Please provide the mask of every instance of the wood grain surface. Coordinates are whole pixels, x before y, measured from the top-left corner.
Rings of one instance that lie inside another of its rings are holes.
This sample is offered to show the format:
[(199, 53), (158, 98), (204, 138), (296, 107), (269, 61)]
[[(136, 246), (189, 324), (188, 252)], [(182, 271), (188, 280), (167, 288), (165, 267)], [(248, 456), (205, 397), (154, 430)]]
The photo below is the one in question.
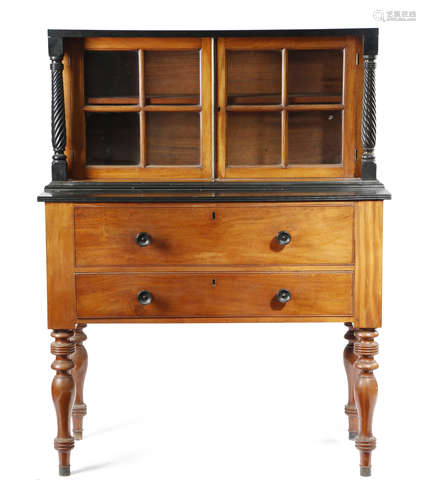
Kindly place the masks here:
[[(253, 265), (322, 264), (353, 264), (353, 235), (354, 209), (352, 204), (313, 204), (309, 205), (293, 204), (232, 205), (152, 207), (115, 205), (75, 207), (75, 220), (76, 266), (145, 266), (161, 265), (165, 266), (184, 265), (212, 266), (217, 265)], [(137, 246), (136, 237), (139, 232), (149, 232), (153, 242), (145, 247)], [(280, 246), (275, 238), (280, 230), (289, 232), (292, 239), (287, 246)]]

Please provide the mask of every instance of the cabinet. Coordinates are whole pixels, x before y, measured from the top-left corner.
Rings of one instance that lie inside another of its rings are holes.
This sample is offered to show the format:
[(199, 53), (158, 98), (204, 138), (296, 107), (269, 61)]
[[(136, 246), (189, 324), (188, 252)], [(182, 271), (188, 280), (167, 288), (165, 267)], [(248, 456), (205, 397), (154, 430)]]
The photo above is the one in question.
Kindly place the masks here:
[(345, 410), (349, 420), (349, 438), (354, 439), (361, 456), (361, 476), (371, 475), (371, 451), (375, 448), (371, 420), (378, 388), (374, 377), (377, 328), (381, 327), (382, 203), (391, 196), (376, 178), (375, 143), (375, 61), (378, 33), (377, 29), (215, 32), (140, 32), (49, 30), (52, 83), (52, 179), (38, 199), (46, 205), (48, 326), (52, 331), (55, 378), (51, 389), (58, 418), (58, 433), (55, 441), (61, 475), (70, 475), (70, 453), (75, 440), (83, 437), (82, 421), (87, 409), (82, 393), (87, 365), (85, 326), (90, 323), (265, 322), (341, 322), (347, 325), (344, 359), (348, 382), (348, 400)]

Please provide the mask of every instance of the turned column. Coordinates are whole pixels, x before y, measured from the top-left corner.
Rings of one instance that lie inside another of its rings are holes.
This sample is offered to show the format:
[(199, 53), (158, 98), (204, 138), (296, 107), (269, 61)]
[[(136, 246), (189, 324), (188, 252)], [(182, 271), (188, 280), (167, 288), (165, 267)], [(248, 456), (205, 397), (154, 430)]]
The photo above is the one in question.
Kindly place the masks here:
[(345, 412), (348, 417), (349, 425), (348, 431), (350, 440), (354, 440), (357, 434), (358, 428), (358, 415), (355, 403), (354, 394), (354, 386), (356, 371), (354, 364), (357, 358), (354, 352), (354, 346), (355, 338), (354, 329), (352, 323), (344, 323), (349, 328), (344, 337), (348, 342), (343, 352), (344, 365), (346, 372), (348, 384), (348, 401), (345, 407)]
[(355, 441), (356, 446), (360, 452), (360, 472), (361, 476), (371, 476), (371, 454), (376, 446), (376, 440), (372, 433), (372, 427), (373, 415), (377, 397), (378, 387), (373, 371), (378, 368), (378, 364), (373, 357), (378, 353), (378, 344), (374, 340), (379, 334), (373, 329), (363, 329), (355, 329), (356, 341), (354, 347), (354, 351), (357, 359), (354, 365), (358, 370), (354, 386), (355, 401), (359, 418), (358, 434)]
[(50, 37), (49, 40), (49, 54), (51, 61), (50, 70), (51, 68), (51, 94), (52, 98), (51, 103), (51, 125), (52, 145), (54, 151), (52, 165), (52, 181), (58, 181), (67, 180), (67, 159), (65, 154), (66, 142), (66, 132), (65, 109), (63, 77), (63, 71), (64, 67), (62, 63), (63, 55), (63, 39)]
[(73, 431), (74, 438), (77, 440), (81, 440), (83, 436), (83, 418), (87, 413), (87, 407), (84, 401), (83, 394), (84, 384), (88, 362), (88, 357), (87, 352), (83, 344), (87, 337), (83, 330), (88, 325), (79, 323), (74, 330), (74, 334), (71, 339), (75, 344), (75, 351), (71, 358), (74, 363), (74, 367), (71, 372), (73, 378), (75, 383), (76, 393), (74, 404), (72, 409)]
[(59, 455), (59, 475), (64, 476), (70, 475), (70, 454), (71, 450), (74, 446), (74, 439), (70, 433), (70, 424), (71, 410), (74, 399), (75, 391), (74, 381), (70, 373), (74, 365), (70, 357), (74, 352), (75, 346), (71, 339), (73, 335), (73, 330), (59, 330), (54, 330), (51, 335), (55, 340), (51, 345), (51, 352), (56, 358), (51, 366), (56, 372), (52, 382), (52, 395), (57, 417), (57, 436), (54, 442), (54, 446)]
[(364, 77), (363, 90), (362, 113), (361, 138), (363, 151), (361, 159), (362, 175), (362, 179), (376, 179), (376, 165), (374, 149), (376, 142), (376, 107), (375, 84), (375, 70), (376, 66), (375, 57), (377, 56), (373, 55), (364, 55)]

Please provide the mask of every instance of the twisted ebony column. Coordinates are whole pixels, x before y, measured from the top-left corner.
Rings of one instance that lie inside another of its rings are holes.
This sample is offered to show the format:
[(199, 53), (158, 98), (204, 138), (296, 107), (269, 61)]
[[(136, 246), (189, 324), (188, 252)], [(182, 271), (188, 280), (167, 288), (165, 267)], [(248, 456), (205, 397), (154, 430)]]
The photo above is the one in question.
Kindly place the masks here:
[(63, 66), (62, 62), (63, 56), (63, 48), (61, 39), (53, 39), (49, 41), (49, 53), (51, 61), (50, 69), (51, 69), (52, 92), (51, 111), (51, 123), (52, 145), (54, 151), (52, 165), (52, 181), (67, 180), (67, 163), (66, 156), (64, 152), (66, 147), (66, 134), (65, 111), (63, 80)]
[(376, 142), (376, 108), (375, 85), (375, 67), (376, 69), (375, 55), (364, 55), (364, 77), (362, 111), (362, 120), (361, 137), (363, 149), (363, 153), (361, 158), (362, 170), (362, 179), (376, 179), (376, 166), (374, 150)]

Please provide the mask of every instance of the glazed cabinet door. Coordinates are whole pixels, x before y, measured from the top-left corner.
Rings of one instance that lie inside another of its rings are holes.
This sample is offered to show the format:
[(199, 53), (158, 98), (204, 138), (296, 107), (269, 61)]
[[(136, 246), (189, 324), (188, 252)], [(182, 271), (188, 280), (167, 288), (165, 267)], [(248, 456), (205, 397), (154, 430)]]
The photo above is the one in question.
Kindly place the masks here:
[(271, 178), (326, 177), (351, 177), (355, 175), (359, 147), (356, 142), (360, 125), (360, 117), (357, 113), (356, 87), (361, 85), (362, 71), (359, 61), (359, 43), (355, 38), (303, 39), (219, 39), (217, 52), (218, 68), (218, 173), (220, 178), (265, 179)]
[(72, 40), (68, 48), (71, 64), (65, 76), (69, 87), (68, 118), (71, 131), (69, 146), (73, 177), (85, 179), (150, 180), (192, 180), (212, 178), (212, 107), (212, 44), (211, 39), (173, 38), (87, 38), (83, 40)]

